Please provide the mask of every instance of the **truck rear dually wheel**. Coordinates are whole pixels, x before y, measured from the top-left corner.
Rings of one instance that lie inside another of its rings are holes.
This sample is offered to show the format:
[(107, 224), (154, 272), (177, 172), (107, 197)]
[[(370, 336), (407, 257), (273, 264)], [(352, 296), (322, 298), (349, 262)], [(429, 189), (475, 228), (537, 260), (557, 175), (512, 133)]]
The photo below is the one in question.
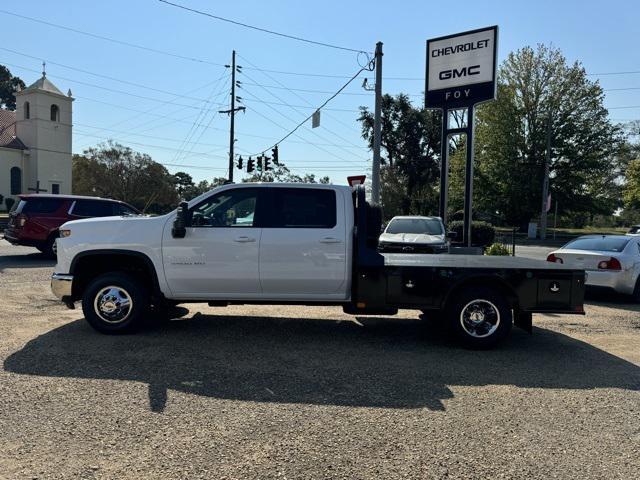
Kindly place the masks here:
[(149, 294), (146, 288), (133, 277), (125, 273), (117, 272), (111, 272), (96, 277), (85, 289), (82, 299), (82, 307), (85, 318), (92, 327), (100, 332), (109, 334), (128, 333), (136, 330), (141, 326), (149, 308)]
[(448, 309), (448, 326), (457, 339), (464, 345), (470, 348), (490, 348), (507, 336), (511, 329), (513, 321), (513, 314), (510, 306), (504, 295), (494, 289), (482, 287), (474, 287), (459, 293)]

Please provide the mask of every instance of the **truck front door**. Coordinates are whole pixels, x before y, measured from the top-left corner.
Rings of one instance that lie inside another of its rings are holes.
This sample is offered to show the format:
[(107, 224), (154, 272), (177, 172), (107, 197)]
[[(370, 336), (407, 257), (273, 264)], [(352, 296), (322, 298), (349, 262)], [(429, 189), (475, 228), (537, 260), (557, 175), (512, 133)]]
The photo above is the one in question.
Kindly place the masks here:
[(172, 238), (170, 225), (165, 229), (163, 241), (163, 257), (166, 279), (174, 297), (211, 299), (220, 298), (241, 298), (245, 296), (255, 296), (260, 293), (259, 268), (259, 252), (262, 229), (257, 226), (257, 219), (260, 214), (262, 193), (265, 189), (240, 187), (225, 190), (212, 195), (190, 209), (191, 223), (184, 238)]
[(344, 299), (347, 286), (347, 234), (344, 201), (335, 190), (329, 188), (291, 187), (270, 187), (270, 200), (269, 213), (266, 217), (260, 248), (260, 277), (263, 294), (266, 298), (293, 299), (312, 299), (317, 296), (319, 300), (334, 298)]

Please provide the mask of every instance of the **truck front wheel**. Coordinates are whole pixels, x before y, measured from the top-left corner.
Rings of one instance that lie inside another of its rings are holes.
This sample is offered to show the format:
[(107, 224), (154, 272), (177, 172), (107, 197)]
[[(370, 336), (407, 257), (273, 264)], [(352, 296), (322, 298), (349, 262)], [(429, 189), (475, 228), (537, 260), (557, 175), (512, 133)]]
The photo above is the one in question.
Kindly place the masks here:
[(472, 287), (458, 294), (448, 309), (448, 324), (452, 332), (459, 341), (467, 347), (480, 349), (492, 347), (507, 336), (511, 329), (513, 321), (513, 314), (510, 306), (504, 295), (494, 289), (482, 287)]
[(109, 334), (128, 333), (134, 331), (140, 327), (149, 308), (149, 294), (146, 288), (132, 276), (119, 272), (111, 272), (99, 276), (89, 283), (82, 296), (82, 307), (85, 318), (93, 328), (103, 333)]

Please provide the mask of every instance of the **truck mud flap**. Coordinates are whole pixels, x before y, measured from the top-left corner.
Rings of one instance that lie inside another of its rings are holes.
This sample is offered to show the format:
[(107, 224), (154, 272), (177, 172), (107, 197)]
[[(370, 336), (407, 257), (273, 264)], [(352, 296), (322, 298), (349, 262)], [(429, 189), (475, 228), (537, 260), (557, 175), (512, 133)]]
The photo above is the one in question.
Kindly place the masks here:
[(532, 313), (528, 312), (523, 312), (514, 310), (513, 315), (514, 313), (514, 325), (522, 329), (531, 334), (532, 334)]

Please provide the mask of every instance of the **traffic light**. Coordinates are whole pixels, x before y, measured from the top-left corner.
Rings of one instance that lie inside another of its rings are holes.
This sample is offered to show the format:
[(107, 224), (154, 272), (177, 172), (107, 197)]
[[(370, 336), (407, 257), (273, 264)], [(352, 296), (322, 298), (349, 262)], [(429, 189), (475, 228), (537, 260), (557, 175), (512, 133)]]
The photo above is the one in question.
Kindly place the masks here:
[(275, 145), (273, 149), (272, 148), (273, 160), (274, 165), (279, 165), (278, 150), (278, 145)]
[(247, 173), (250, 173), (254, 171), (254, 160), (250, 157), (249, 156), (247, 163)]
[(264, 171), (263, 170), (263, 160), (262, 162), (263, 156), (261, 155), (257, 157), (257, 170), (260, 172)]
[(243, 159), (241, 155), (238, 159), (237, 164), (237, 168), (240, 170), (244, 169), (243, 168)]
[(265, 156), (264, 159), (264, 171), (266, 171), (270, 170), (270, 158)]

